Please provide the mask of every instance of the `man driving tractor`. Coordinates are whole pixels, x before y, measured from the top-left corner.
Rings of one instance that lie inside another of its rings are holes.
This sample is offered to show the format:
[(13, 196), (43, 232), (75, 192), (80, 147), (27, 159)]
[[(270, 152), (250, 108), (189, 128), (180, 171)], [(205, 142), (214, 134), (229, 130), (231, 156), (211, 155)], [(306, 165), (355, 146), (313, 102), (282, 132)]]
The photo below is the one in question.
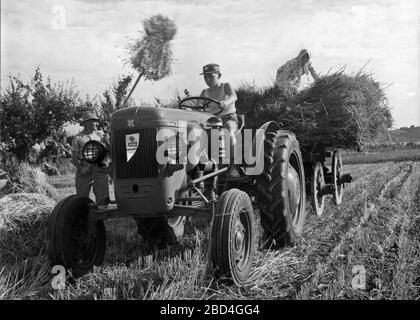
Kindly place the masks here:
[[(203, 72), (199, 75), (203, 75), (204, 80), (208, 87), (201, 92), (200, 96), (203, 97), (213, 99), (219, 101), (220, 105), (217, 105), (211, 102), (206, 110), (207, 111), (216, 115), (222, 119), (224, 127), (229, 130), (230, 152), (230, 157), (232, 161), (234, 158), (234, 153), (236, 142), (235, 132), (238, 127), (238, 117), (237, 117), (235, 104), (237, 97), (235, 92), (230, 83), (224, 83), (219, 79), (221, 78), (220, 65), (213, 63), (203, 66)], [(230, 178), (239, 176), (239, 172), (235, 166), (233, 166), (229, 173)]]

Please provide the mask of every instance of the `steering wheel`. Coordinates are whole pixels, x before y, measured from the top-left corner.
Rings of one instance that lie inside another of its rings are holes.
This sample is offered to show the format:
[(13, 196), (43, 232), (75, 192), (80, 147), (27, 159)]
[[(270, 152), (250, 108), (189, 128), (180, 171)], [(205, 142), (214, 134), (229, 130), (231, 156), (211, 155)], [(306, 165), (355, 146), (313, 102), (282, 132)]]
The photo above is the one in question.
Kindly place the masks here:
[[(220, 102), (214, 99), (209, 98), (205, 97), (188, 97), (186, 98), (181, 100), (178, 104), (178, 108), (181, 109), (191, 108), (192, 109), (202, 110), (204, 113), (206, 110), (206, 106), (207, 108), (209, 104), (213, 102), (214, 103), (220, 108), (220, 112), (214, 113), (214, 115), (218, 115), (219, 114), (224, 110), (221, 106)], [(186, 105), (185, 102), (192, 100), (202, 100), (206, 101), (204, 104), (200, 105), (194, 104), (196, 105)]]

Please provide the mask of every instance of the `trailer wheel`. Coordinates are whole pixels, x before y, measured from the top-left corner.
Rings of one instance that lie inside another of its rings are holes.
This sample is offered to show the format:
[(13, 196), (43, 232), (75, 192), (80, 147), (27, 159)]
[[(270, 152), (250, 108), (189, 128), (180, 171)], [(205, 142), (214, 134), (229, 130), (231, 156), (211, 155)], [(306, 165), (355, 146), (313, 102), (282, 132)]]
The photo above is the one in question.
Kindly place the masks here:
[(243, 285), (247, 282), (254, 258), (255, 252), (255, 219), (251, 201), (248, 194), (238, 189), (231, 189), (222, 193), (217, 203), (215, 210), (215, 218), (213, 223), (211, 257), (213, 265), (216, 273), (216, 277), (222, 278), (239, 286)]
[(342, 203), (343, 191), (343, 185), (340, 183), (341, 179), (341, 174), (342, 164), (341, 153), (339, 150), (335, 150), (333, 154), (332, 161), (332, 170), (333, 184), (334, 188), (333, 197), (335, 205), (339, 205)]
[(325, 195), (320, 196), (320, 192), (325, 183), (323, 167), (321, 162), (317, 161), (313, 170), (313, 174), (311, 178), (311, 203), (313, 208), (315, 212), (318, 217), (322, 215), (324, 210), (325, 201)]
[(73, 195), (64, 199), (57, 204), (49, 218), (47, 230), (48, 252), (52, 265), (62, 265), (67, 269), (71, 269), (73, 276), (79, 277), (91, 271), (94, 265), (101, 265), (104, 260), (106, 241), (106, 234), (103, 221), (97, 221), (91, 228), (91, 232), (89, 235), (88, 216), (89, 209), (88, 205), (93, 202), (91, 199), (77, 195)]
[(156, 217), (134, 218), (137, 224), (137, 228), (138, 234), (142, 236), (143, 240), (151, 247), (155, 249), (162, 249), (169, 245), (175, 244), (182, 239), (184, 232), (184, 226), (186, 221), (186, 217), (180, 216), (178, 217), (172, 217), (168, 218), (162, 217)]
[(292, 245), (296, 244), (300, 237), (302, 232), (306, 213), (306, 196), (304, 170), (301, 153), (298, 142), (294, 134), (288, 131), (280, 130), (274, 131), (266, 132), (264, 144), (264, 171), (257, 179), (258, 200), (260, 204), (261, 223), (264, 230), (263, 245), (269, 248), (278, 248), (287, 245)]

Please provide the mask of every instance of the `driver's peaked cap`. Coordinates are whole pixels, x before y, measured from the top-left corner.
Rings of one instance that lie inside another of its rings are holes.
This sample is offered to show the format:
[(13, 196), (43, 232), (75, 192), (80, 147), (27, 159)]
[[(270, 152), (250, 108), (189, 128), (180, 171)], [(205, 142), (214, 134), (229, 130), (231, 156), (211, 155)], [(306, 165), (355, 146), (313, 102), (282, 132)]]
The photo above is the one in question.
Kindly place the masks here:
[(198, 75), (202, 75), (208, 73), (220, 73), (220, 66), (219, 64), (211, 63), (204, 66), (203, 67), (203, 72)]

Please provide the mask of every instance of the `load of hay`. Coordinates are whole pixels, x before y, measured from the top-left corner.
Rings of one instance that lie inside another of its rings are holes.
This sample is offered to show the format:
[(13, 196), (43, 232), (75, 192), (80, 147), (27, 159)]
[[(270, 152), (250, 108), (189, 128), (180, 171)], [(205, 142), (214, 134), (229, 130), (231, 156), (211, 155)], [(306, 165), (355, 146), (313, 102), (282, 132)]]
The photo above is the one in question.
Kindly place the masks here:
[(16, 193), (4, 196), (0, 198), (0, 260), (2, 263), (13, 263), (33, 258), (37, 256), (45, 254), (45, 245), (47, 225), (47, 220), (55, 205), (55, 201), (44, 195), (36, 193)]
[(50, 264), (47, 253), (46, 234), (48, 218), (55, 205), (55, 201), (44, 195), (36, 193), (16, 193), (3, 196), (0, 199), (0, 297), (7, 299), (16, 299), (29, 298), (40, 293), (38, 292), (49, 289), (51, 273)]
[(238, 100), (237, 104), (238, 112), (246, 114), (247, 128), (257, 128), (267, 121), (276, 120), (281, 123), (282, 127), (295, 133), (302, 147), (310, 147), (320, 143), (351, 149), (360, 150), (373, 143), (374, 139), (392, 125), (392, 118), (385, 94), (379, 83), (370, 75), (360, 72), (354, 75), (348, 75), (341, 71), (328, 75), (322, 76), (309, 87), (291, 98), (287, 99), (277, 87), (258, 89), (253, 86), (244, 84), (237, 91)]

